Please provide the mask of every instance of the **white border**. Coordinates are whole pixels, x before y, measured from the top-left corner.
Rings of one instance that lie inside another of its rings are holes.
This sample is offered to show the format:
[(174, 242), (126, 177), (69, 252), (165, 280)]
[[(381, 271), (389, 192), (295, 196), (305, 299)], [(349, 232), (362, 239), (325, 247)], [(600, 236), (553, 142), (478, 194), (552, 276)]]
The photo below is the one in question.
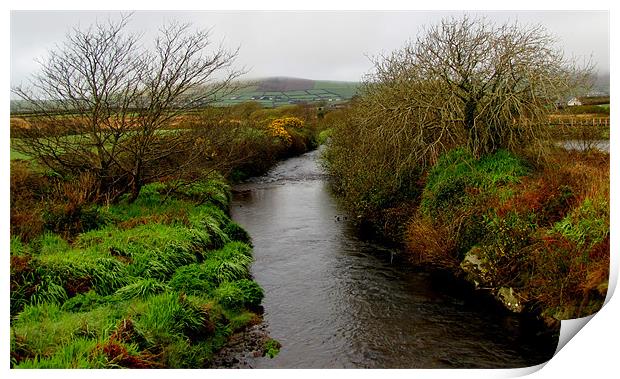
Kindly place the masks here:
[[(296, 3), (284, 0), (269, 0), (260, 2), (233, 0), (222, 2), (189, 1), (179, 0), (172, 2), (138, 2), (110, 0), (104, 2), (52, 1), (8, 1), (9, 9), (22, 10), (48, 9), (113, 10), (121, 9), (152, 10), (240, 10), (244, 9), (337, 10), (355, 9), (368, 10), (453, 10), (465, 7), (469, 10), (559, 10), (585, 10), (610, 10), (610, 42), (616, 38), (618, 28), (613, 21), (615, 4), (610, 1), (564, 1), (560, 3), (530, 0), (515, 2), (481, 1), (462, 3), (438, 0), (431, 2), (414, 3), (405, 1), (358, 2), (352, 3), (317, 0)], [(618, 358), (615, 352), (619, 336), (617, 323), (620, 313), (617, 299), (611, 299), (595, 317), (547, 364), (535, 368), (511, 370), (397, 370), (382, 372), (375, 370), (336, 370), (322, 371), (319, 375), (367, 377), (379, 375), (429, 377), (512, 377), (526, 374), (543, 367), (532, 376), (538, 378), (557, 378), (609, 377), (617, 372)], [(10, 377), (46, 376), (67, 378), (87, 375), (95, 377), (124, 376), (138, 377), (147, 376), (173, 376), (202, 377), (215, 374), (219, 377), (250, 376), (288, 377), (292, 375), (313, 376), (318, 373), (304, 370), (242, 371), (222, 370), (206, 373), (201, 370), (119, 371), (101, 370), (82, 371), (78, 370), (53, 370), (21, 371), (8, 369), (9, 344), (8, 326), (9, 304), (8, 295), (1, 297), (4, 301), (5, 327), (1, 329), (0, 338), (2, 342), (0, 356), (4, 358), (5, 369)], [(4, 182), (0, 207), (3, 216), (2, 229), (7, 236), (9, 228), (8, 191), (9, 146), (8, 139), (8, 125), (5, 123), (5, 133), (0, 140), (3, 156), (2, 163)], [(617, 173), (619, 172), (616, 143), (616, 133), (612, 130), (611, 142), (612, 202), (611, 224), (617, 225), (618, 208), (615, 200), (618, 193)], [(617, 234), (612, 226), (611, 250), (612, 254), (612, 267), (610, 281), (610, 297), (616, 285), (618, 273), (618, 253), (619, 247)], [(2, 117), (8, 121), (9, 109), (8, 93), (9, 83), (8, 58), (2, 79), (5, 96)], [(8, 11), (3, 14), (3, 34), (4, 52), (9, 51), (10, 15)], [(2, 294), (9, 294), (9, 275), (8, 258), (2, 268), (3, 287)], [(8, 239), (2, 235), (3, 257), (7, 258), (9, 249)], [(611, 49), (611, 67), (616, 67), (615, 51)], [(616, 77), (612, 74), (612, 92), (618, 88)], [(617, 120), (618, 111), (612, 106), (612, 119)]]

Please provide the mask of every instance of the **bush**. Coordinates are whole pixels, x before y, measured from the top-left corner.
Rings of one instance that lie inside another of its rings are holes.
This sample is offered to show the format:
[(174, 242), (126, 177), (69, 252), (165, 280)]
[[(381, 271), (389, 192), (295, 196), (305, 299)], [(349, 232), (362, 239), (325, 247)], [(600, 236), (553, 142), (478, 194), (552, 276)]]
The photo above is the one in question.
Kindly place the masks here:
[(53, 204), (43, 213), (43, 219), (45, 223), (45, 229), (55, 233), (59, 233), (68, 236), (74, 236), (82, 232), (96, 229), (106, 224), (108, 220), (100, 211), (97, 206), (77, 206), (71, 203)]
[(45, 224), (43, 218), (44, 204), (44, 200), (51, 187), (51, 184), (47, 177), (39, 172), (34, 171), (30, 162), (12, 160), (10, 166), (10, 219), (11, 235), (20, 237), (23, 241), (28, 242), (43, 233)]
[(609, 195), (608, 158), (596, 153), (554, 152), (532, 170), (530, 166), (502, 151), (490, 156), (475, 160), (464, 151), (453, 151), (441, 157), (429, 173), (417, 215), (409, 224), (406, 235), (407, 246), (415, 262), (449, 269), (459, 274), (462, 267), (470, 279), (483, 286), (497, 289), (501, 287), (512, 288), (531, 310), (540, 310), (546, 315), (561, 319), (584, 316), (598, 310), (603, 303), (608, 283), (609, 241)]

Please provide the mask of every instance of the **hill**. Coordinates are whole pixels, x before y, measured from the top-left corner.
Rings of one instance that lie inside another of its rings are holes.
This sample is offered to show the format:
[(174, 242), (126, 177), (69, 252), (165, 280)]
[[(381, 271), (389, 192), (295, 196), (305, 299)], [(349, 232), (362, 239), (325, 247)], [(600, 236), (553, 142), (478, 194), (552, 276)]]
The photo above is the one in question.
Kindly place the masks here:
[(266, 107), (276, 107), (281, 105), (302, 103), (323, 102), (335, 104), (350, 100), (357, 90), (361, 83), (355, 82), (310, 80), (311, 79), (283, 77), (272, 77), (268, 78), (259, 79), (249, 82), (248, 85), (218, 102), (219, 105), (232, 105), (249, 101), (255, 101), (260, 103)]
[[(359, 82), (313, 80), (300, 78), (282, 77), (270, 77), (248, 81), (244, 87), (214, 104), (224, 106), (237, 104), (249, 101), (257, 101), (265, 107), (275, 107), (289, 104), (312, 103), (324, 102), (330, 104), (336, 104), (350, 100), (360, 86)], [(19, 113), (25, 110), (25, 102), (21, 100), (10, 100), (10, 113)]]

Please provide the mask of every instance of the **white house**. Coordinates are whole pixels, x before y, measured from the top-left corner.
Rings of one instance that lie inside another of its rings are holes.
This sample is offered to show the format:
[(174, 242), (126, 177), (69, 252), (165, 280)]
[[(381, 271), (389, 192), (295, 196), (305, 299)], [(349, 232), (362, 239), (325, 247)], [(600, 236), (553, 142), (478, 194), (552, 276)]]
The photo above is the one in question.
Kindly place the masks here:
[(567, 106), (578, 106), (582, 105), (582, 103), (578, 98), (574, 97), (567, 101)]

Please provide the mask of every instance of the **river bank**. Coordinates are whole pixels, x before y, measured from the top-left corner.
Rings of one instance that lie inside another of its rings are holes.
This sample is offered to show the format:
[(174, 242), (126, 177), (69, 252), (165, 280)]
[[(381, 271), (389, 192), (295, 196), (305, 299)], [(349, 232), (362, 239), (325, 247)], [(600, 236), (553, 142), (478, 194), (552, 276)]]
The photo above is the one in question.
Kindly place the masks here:
[[(11, 368), (100, 368), (117, 367), (140, 368), (193, 368), (227, 366), (219, 351), (230, 342), (239, 346), (239, 335), (253, 335), (247, 348), (252, 354), (276, 355), (278, 343), (260, 332), (262, 289), (252, 278), (249, 271), (252, 260), (251, 237), (229, 215), (230, 190), (228, 182), (266, 171), (282, 159), (303, 153), (314, 146), (316, 133), (311, 110), (306, 107), (291, 107), (275, 110), (239, 106), (224, 110), (212, 109), (185, 121), (185, 127), (197, 127), (191, 122), (206, 121), (215, 116), (219, 118), (218, 128), (232, 136), (206, 159), (212, 167), (201, 176), (144, 184), (136, 200), (123, 196), (116, 201), (102, 200), (98, 191), (96, 178), (88, 173), (66, 177), (53, 173), (33, 160), (15, 159), (11, 164)], [(302, 119), (290, 115), (306, 115)]]
[(221, 179), (213, 178), (181, 189), (171, 189), (160, 183), (146, 185), (137, 200), (131, 203), (122, 202), (100, 210), (105, 223), (99, 227), (80, 233), (71, 242), (55, 234), (47, 233), (27, 244), (14, 237), (11, 243), (11, 365), (15, 368), (103, 368), (116, 367), (139, 368), (196, 368), (210, 365), (214, 355), (234, 333), (260, 322), (260, 304), (264, 292), (251, 277), (249, 270), (252, 260), (252, 251), (248, 234), (227, 216), (229, 194), (227, 185)]
[(491, 294), (511, 312), (536, 314), (550, 324), (557, 324), (559, 320), (589, 315), (601, 308), (606, 294), (609, 265), (609, 154), (579, 147), (585, 144), (567, 143), (565, 148), (552, 149), (546, 159), (537, 162), (502, 151), (478, 160), (462, 149), (448, 152), (417, 181), (411, 196), (367, 209), (353, 207), (358, 223), (373, 235), (386, 238), (395, 245), (404, 246), (410, 261), (418, 265), (448, 272)]

